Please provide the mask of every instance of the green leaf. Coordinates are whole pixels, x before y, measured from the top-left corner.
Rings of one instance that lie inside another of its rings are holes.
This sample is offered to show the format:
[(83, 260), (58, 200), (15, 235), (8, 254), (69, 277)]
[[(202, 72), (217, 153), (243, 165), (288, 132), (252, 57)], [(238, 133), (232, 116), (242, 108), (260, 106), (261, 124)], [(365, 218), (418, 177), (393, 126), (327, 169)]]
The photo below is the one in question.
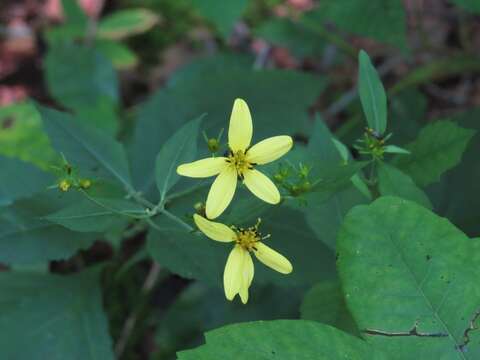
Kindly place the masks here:
[(97, 40), (95, 44), (96, 47), (99, 52), (112, 63), (115, 68), (119, 70), (126, 70), (131, 68), (137, 65), (139, 61), (138, 57), (130, 48), (123, 44), (118, 42), (107, 40)]
[(450, 0), (458, 6), (466, 10), (476, 14), (480, 13), (480, 3), (476, 0)]
[(465, 129), (460, 127), (451, 121), (444, 120), (433, 122), (423, 128), (415, 141), (403, 147), (411, 152), (410, 156), (401, 155), (394, 160), (394, 164), (400, 169), (412, 177), (415, 182), (420, 186), (425, 186), (434, 182), (439, 181), (441, 174), (457, 165), (460, 161), (463, 153), (467, 147), (468, 143), (475, 133), (475, 130)]
[(317, 9), (313, 11), (311, 16), (318, 21), (324, 23), (332, 22), (340, 29), (362, 36), (368, 37), (383, 43), (392, 45), (406, 52), (408, 46), (406, 36), (406, 17), (404, 5), (401, 0), (354, 0), (348, 1), (326, 0), (322, 0)]
[[(180, 76), (174, 78), (166, 88), (156, 93), (140, 110), (131, 151), (132, 172), (137, 189), (153, 199), (156, 195), (154, 179), (152, 169), (155, 165), (155, 159), (163, 144), (182, 124), (206, 112), (209, 114), (203, 121), (203, 126), (208, 134), (218, 134), (221, 128), (228, 129), (228, 121), (235, 98), (240, 97), (245, 99), (248, 103), (253, 117), (254, 135), (253, 143), (267, 137), (283, 134), (292, 134), (299, 130), (300, 125), (308, 122), (307, 109), (324, 87), (325, 83), (322, 79), (304, 74), (290, 71), (262, 71), (252, 72), (251, 65), (247, 68), (231, 59), (227, 61), (222, 57), (195, 64), (180, 72)], [(292, 88), (297, 90), (293, 93), (288, 90)]]
[(465, 346), (464, 334), (479, 308), (480, 288), (477, 263), (472, 260), (472, 254), (478, 253), (478, 244), (471, 240), (444, 218), (439, 217), (423, 207), (412, 202), (392, 197), (382, 197), (369, 206), (360, 206), (353, 209), (346, 217), (338, 238), (337, 248), (338, 256), (337, 265), (348, 307), (367, 341), (376, 347), (387, 352), (391, 359), (412, 359), (412, 354), (418, 359), (477, 359), (480, 354), (480, 348), (477, 336)]
[(310, 289), (306, 294), (300, 309), (301, 319), (315, 321), (333, 326), (343, 331), (356, 335), (358, 334), (358, 329), (349, 311), (346, 306), (340, 283), (336, 280), (329, 280), (317, 284)]
[(8, 205), (14, 201), (21, 198), (25, 198), (30, 196), (45, 189), (54, 182), (53, 176), (47, 173), (42, 171), (34, 166), (19, 160), (4, 157), (0, 155), (0, 206)]
[(155, 174), (157, 187), (159, 191), (161, 203), (165, 200), (167, 192), (177, 183), (180, 178), (176, 171), (177, 166), (183, 163), (187, 163), (195, 160), (197, 149), (197, 139), (199, 131), (199, 127), (203, 116), (187, 123), (182, 127), (169, 139), (165, 143), (156, 158)]
[(101, 38), (116, 40), (122, 39), (126, 37), (142, 33), (147, 31), (157, 24), (159, 19), (157, 15), (148, 9), (138, 8), (140, 9), (130, 9), (120, 10), (113, 13), (102, 19), (99, 24), (97, 35)]
[(2, 290), (0, 300), (2, 315), (0, 322), (2, 356), (6, 359), (52, 360), (73, 359), (114, 359), (111, 340), (109, 334), (107, 319), (102, 309), (102, 300), (98, 276), (90, 271), (78, 275), (68, 276), (49, 275), (45, 274), (9, 273), (4, 272), (0, 274), (0, 286)]
[(84, 232), (104, 232), (124, 222), (124, 217), (137, 217), (141, 215), (145, 215), (145, 209), (139, 205), (126, 200), (118, 199), (113, 199), (93, 198), (92, 200), (88, 199), (74, 203), (60, 210), (46, 216), (45, 219), (49, 221), (63, 226), (73, 231)]
[(55, 149), (66, 157), (67, 161), (75, 167), (78, 166), (82, 171), (87, 172), (84, 176), (95, 176), (118, 180), (122, 184), (129, 190), (131, 189), (130, 171), (123, 146), (112, 138), (98, 130), (85, 125), (75, 120), (71, 115), (41, 106), (38, 106), (44, 125), (44, 127)]
[(387, 359), (383, 355), (358, 338), (353, 337), (334, 328), (317, 323), (303, 320), (277, 320), (237, 324), (231, 325), (206, 333), (206, 344), (193, 350), (183, 351), (177, 354), (179, 360), (197, 360), (244, 359), (259, 360), (274, 359), (278, 360), (307, 359), (325, 360), (330, 359), (351, 359), (360, 360), (365, 359), (372, 360)]
[(61, 0), (61, 6), (64, 12), (66, 19), (69, 24), (75, 24), (81, 26), (86, 27), (88, 20), (87, 16), (80, 6), (78, 2), (69, 0)]
[(224, 37), (229, 36), (235, 23), (241, 16), (244, 12), (247, 6), (248, 2), (247, 0), (233, 0), (229, 1), (215, 0), (190, 0), (193, 7), (198, 11), (200, 15), (211, 21)]
[(203, 283), (194, 282), (184, 289), (159, 320), (155, 336), (155, 341), (158, 351), (153, 358), (165, 359), (174, 358), (175, 352), (179, 349), (191, 348), (196, 346), (202, 341), (204, 332), (222, 326), (229, 324), (248, 321), (297, 318), (302, 291), (296, 288), (282, 288), (271, 286), (259, 286), (253, 284), (247, 307), (239, 302), (226, 301), (223, 289), (206, 287)]
[(54, 164), (58, 157), (51, 146), (48, 138), (42, 128), (41, 120), (38, 112), (31, 102), (23, 102), (13, 104), (8, 106), (0, 107), (0, 126), (2, 130), (0, 132), (0, 154), (5, 156), (18, 158), (26, 162), (32, 163), (45, 170), (49, 169), (49, 165)]
[(387, 125), (387, 101), (384, 87), (375, 68), (372, 64), (368, 55), (365, 51), (361, 50), (359, 54), (359, 62), (358, 89), (364, 113), (369, 127), (373, 129), (381, 135), (385, 132)]
[(45, 61), (47, 86), (54, 98), (62, 104), (69, 108), (76, 110), (96, 104), (99, 98), (105, 97), (113, 104), (117, 104), (119, 99), (118, 90), (118, 82), (116, 74), (111, 63), (94, 48), (83, 46), (70, 42), (63, 42), (50, 47)]
[(378, 163), (378, 186), (380, 194), (384, 196), (390, 195), (413, 201), (429, 209), (432, 209), (432, 205), (426, 194), (419, 188), (417, 186), (411, 178), (400, 170), (386, 163)]
[(89, 247), (95, 239), (94, 235), (71, 232), (63, 227), (42, 219), (46, 215), (56, 211), (70, 201), (78, 201), (72, 194), (66, 194), (62, 200), (56, 195), (46, 195), (40, 194), (31, 198), (17, 201), (9, 207), (0, 209), (0, 262), (6, 264), (34, 264), (46, 261), (64, 259), (73, 255), (77, 250)]

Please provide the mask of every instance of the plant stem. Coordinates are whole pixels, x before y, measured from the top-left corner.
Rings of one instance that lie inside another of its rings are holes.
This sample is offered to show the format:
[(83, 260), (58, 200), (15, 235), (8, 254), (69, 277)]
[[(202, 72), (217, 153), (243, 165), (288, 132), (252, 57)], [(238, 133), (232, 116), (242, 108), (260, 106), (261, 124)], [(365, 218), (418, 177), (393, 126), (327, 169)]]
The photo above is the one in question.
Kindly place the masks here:
[(153, 262), (143, 284), (141, 291), (139, 304), (135, 308), (129, 316), (125, 322), (121, 333), (120, 337), (115, 346), (115, 352), (117, 359), (120, 359), (125, 350), (131, 335), (132, 334), (140, 314), (148, 302), (150, 293), (154, 287), (158, 280), (161, 270), (160, 264)]

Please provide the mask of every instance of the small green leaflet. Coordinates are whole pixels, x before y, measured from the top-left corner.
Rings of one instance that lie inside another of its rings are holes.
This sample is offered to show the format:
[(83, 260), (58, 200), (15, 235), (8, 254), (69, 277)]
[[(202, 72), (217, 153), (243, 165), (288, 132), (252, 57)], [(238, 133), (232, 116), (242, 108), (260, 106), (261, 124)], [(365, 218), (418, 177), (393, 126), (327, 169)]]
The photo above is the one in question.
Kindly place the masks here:
[(364, 113), (369, 127), (373, 129), (381, 135), (385, 132), (387, 125), (387, 100), (385, 90), (377, 72), (372, 64), (368, 55), (365, 51), (361, 50), (359, 54), (359, 66), (358, 89)]
[(198, 118), (187, 123), (178, 130), (171, 138), (166, 141), (157, 156), (155, 171), (157, 187), (160, 193), (160, 202), (164, 201), (167, 193), (178, 181), (181, 177), (176, 173), (176, 169), (180, 164), (190, 162), (194, 160), (197, 152), (197, 138), (199, 131), (199, 127), (203, 116)]
[(101, 38), (116, 40), (122, 39), (126, 37), (145, 32), (155, 25), (158, 21), (158, 16), (153, 12), (147, 9), (143, 9), (129, 9), (117, 11), (109, 15), (101, 20), (98, 27), (98, 36)]

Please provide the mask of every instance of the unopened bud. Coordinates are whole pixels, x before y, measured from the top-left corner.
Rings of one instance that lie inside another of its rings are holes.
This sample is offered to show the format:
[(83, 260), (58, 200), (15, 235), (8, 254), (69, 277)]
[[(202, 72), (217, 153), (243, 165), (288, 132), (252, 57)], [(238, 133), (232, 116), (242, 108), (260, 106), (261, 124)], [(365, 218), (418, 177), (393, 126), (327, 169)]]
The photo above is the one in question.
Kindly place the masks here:
[(61, 191), (66, 192), (70, 189), (71, 185), (70, 181), (69, 181), (65, 179), (63, 181), (62, 179), (58, 185)]
[(79, 184), (82, 189), (86, 189), (91, 188), (89, 187), (93, 184), (92, 183), (90, 179), (81, 179), (79, 182)]
[(210, 138), (209, 140), (208, 138), (207, 145), (210, 152), (214, 153), (218, 151), (220, 147), (220, 144), (218, 140), (214, 138)]

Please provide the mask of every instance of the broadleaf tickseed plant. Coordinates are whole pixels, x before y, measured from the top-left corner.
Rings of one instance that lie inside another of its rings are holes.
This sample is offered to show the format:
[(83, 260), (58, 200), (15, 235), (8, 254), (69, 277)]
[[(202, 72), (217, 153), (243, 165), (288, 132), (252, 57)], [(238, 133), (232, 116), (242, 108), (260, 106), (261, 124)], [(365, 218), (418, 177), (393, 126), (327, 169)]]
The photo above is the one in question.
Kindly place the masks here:
[(294, 270), (289, 260), (279, 253), (267, 246), (261, 241), (270, 237), (270, 235), (262, 236), (258, 229), (260, 222), (260, 218), (256, 225), (245, 229), (226, 225), (208, 220), (198, 214), (194, 214), (194, 220), (198, 228), (208, 237), (213, 240), (221, 242), (235, 242), (235, 246), (228, 256), (224, 272), (224, 289), (227, 300), (232, 300), (239, 293), (242, 303), (246, 304), (249, 296), (248, 290), (252, 282), (254, 274), (254, 267), (250, 252), (253, 252), (257, 259), (269, 267), (283, 274), (289, 274)]
[(269, 163), (281, 157), (292, 148), (293, 142), (292, 137), (284, 135), (267, 138), (250, 147), (253, 130), (251, 115), (247, 103), (241, 99), (236, 99), (233, 106), (228, 133), (228, 141), (229, 151), (227, 156), (207, 158), (178, 166), (177, 171), (179, 175), (196, 178), (203, 178), (218, 175), (211, 186), (206, 203), (206, 214), (208, 218), (213, 219), (221, 215), (231, 202), (237, 186), (237, 178), (241, 179), (248, 189), (256, 196), (267, 203), (276, 204), (280, 202), (280, 194), (276, 186), (266, 175), (255, 169), (255, 166)]

